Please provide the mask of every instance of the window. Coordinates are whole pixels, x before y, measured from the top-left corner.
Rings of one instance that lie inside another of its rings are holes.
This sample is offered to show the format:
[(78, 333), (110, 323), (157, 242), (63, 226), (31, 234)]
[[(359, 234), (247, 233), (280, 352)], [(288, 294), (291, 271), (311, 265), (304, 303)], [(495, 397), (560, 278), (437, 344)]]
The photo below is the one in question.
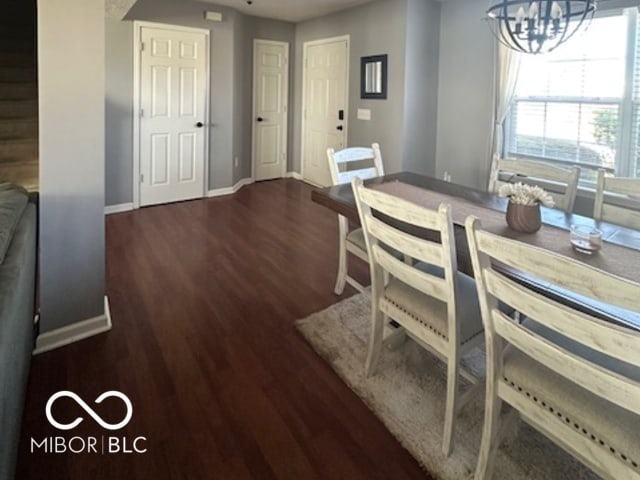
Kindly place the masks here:
[(588, 184), (594, 182), (598, 167), (620, 176), (640, 176), (640, 40), (637, 9), (633, 8), (617, 14), (594, 19), (586, 31), (575, 36), (556, 50), (546, 55), (523, 55), (515, 96), (505, 126), (505, 154), (509, 156), (530, 157), (556, 164), (581, 166), (581, 182)]

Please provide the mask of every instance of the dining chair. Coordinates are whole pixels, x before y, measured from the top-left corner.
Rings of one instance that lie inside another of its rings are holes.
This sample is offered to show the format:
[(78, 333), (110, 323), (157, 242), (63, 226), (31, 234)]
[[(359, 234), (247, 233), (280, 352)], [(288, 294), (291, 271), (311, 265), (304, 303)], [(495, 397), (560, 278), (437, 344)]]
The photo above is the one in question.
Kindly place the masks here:
[[(383, 330), (387, 318), (396, 321), (409, 337), (447, 363), (447, 389), (442, 450), (448, 456), (452, 451), (455, 416), (481, 386), (481, 382), (460, 365), (461, 356), (483, 343), (483, 330), (474, 279), (457, 271), (456, 250), (450, 206), (442, 204), (436, 212), (399, 198), (364, 186), (360, 178), (351, 181), (368, 250), (372, 285), (371, 298), (372, 306), (371, 329), (365, 371), (367, 376), (373, 374), (384, 343)], [(459, 381), (462, 374), (472, 384), (463, 393)], [(389, 252), (389, 247), (411, 258), (411, 263)], [(424, 231), (430, 232), (435, 240), (426, 240)]]
[(494, 154), (490, 173), (489, 192), (497, 193), (500, 187), (505, 184), (519, 182), (543, 187), (554, 199), (555, 207), (568, 213), (572, 213), (576, 197), (580, 173), (580, 167), (574, 166), (570, 169), (561, 168), (543, 162), (519, 159), (503, 159)]
[[(373, 143), (371, 148), (363, 147), (356, 147), (346, 148), (337, 152), (332, 148), (327, 148), (327, 154), (330, 172), (333, 185), (350, 183), (353, 178), (358, 177), (366, 179), (384, 175), (384, 171), (379, 143)], [(362, 228), (349, 229), (349, 220), (344, 216), (338, 214), (339, 245), (338, 270), (334, 293), (338, 295), (342, 293), (347, 282), (359, 291), (363, 291), (364, 287), (348, 274), (348, 252), (368, 263), (368, 257)]]
[(595, 219), (609, 222), (635, 229), (640, 229), (640, 178), (607, 177), (604, 169), (599, 169), (597, 176), (597, 184), (593, 215)]
[[(637, 312), (640, 285), (594, 268), (574, 259), (483, 231), (478, 218), (468, 217), (465, 227), (476, 280), (485, 331), (487, 360), (486, 395), (484, 427), (475, 480), (491, 479), (495, 455), (503, 435), (505, 420), (520, 417), (606, 480), (640, 479), (640, 331), (601, 320), (573, 306), (561, 304), (514, 280), (514, 272), (568, 291), (587, 302), (596, 301)], [(520, 323), (500, 311), (498, 304), (501, 300), (521, 312), (524, 320)], [(501, 414), (503, 402), (512, 407), (508, 416)], [(511, 270), (511, 278), (503, 273)]]

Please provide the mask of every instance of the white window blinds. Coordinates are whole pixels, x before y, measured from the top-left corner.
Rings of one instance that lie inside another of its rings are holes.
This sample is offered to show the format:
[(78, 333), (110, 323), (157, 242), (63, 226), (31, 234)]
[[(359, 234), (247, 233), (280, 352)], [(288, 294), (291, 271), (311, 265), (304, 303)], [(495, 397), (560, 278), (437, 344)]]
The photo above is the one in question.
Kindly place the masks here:
[(637, 58), (637, 10), (633, 9), (619, 14), (595, 19), (584, 33), (579, 33), (564, 45), (549, 54), (523, 56), (515, 97), (506, 122), (505, 155), (510, 156), (530, 157), (557, 164), (578, 165), (582, 168), (582, 182), (594, 182), (596, 169), (603, 168), (618, 175), (637, 175), (640, 164), (640, 62)]

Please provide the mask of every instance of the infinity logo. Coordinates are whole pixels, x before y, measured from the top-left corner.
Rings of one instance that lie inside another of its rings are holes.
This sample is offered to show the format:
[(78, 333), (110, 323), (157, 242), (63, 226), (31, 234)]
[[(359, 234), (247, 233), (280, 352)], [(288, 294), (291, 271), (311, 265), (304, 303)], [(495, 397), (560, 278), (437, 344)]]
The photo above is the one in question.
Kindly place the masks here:
[(58, 399), (62, 397), (68, 397), (72, 399), (83, 409), (102, 427), (109, 430), (117, 430), (122, 428), (128, 424), (131, 419), (133, 410), (131, 402), (127, 396), (118, 391), (107, 391), (100, 395), (94, 402), (99, 405), (105, 398), (114, 397), (120, 398), (125, 403), (127, 410), (125, 417), (122, 421), (116, 424), (110, 424), (106, 422), (88, 405), (77, 395), (70, 391), (60, 391), (50, 397), (46, 405), (46, 416), (51, 425), (60, 430), (70, 430), (76, 427), (85, 419), (78, 417), (72, 422), (68, 424), (62, 424), (56, 421), (53, 417), (51, 410), (53, 403)]

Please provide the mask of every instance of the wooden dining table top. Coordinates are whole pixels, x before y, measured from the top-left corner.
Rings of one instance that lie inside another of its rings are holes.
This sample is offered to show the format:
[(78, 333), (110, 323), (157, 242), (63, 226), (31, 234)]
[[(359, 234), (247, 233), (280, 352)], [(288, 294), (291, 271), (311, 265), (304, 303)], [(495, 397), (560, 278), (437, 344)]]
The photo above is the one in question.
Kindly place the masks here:
[[(391, 182), (399, 182), (434, 192), (458, 198), (487, 209), (500, 212), (506, 212), (508, 200), (490, 192), (483, 191), (410, 172), (402, 172), (365, 180), (366, 185), (373, 186)], [(633, 312), (619, 309), (603, 303), (580, 297), (572, 293), (515, 272), (505, 272), (519, 281), (555, 300), (606, 320), (640, 330), (640, 299), (638, 311)], [(595, 220), (591, 218), (554, 209), (542, 207), (541, 211), (543, 224), (568, 231), (575, 224), (592, 225), (603, 232), (603, 241), (630, 249), (630, 261), (638, 262), (638, 270), (640, 276), (640, 231), (605, 222)], [(311, 195), (313, 201), (347, 217), (354, 224), (359, 224), (357, 208), (350, 183), (330, 187), (314, 189)], [(473, 271), (463, 223), (454, 221), (458, 264), (458, 270), (473, 276)]]

